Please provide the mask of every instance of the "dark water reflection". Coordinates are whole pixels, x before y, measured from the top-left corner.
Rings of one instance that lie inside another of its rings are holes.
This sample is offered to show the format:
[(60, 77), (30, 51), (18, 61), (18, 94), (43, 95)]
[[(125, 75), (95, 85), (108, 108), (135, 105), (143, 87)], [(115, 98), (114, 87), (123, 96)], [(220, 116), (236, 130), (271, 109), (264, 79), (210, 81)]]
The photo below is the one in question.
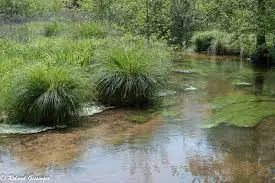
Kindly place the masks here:
[[(267, 70), (263, 71), (254, 70), (247, 64), (237, 61), (218, 61), (192, 60), (191, 58), (187, 61), (176, 62), (174, 66), (176, 70), (189, 70), (193, 72), (172, 73), (169, 82), (170, 89), (176, 91), (177, 94), (165, 97), (164, 102), (160, 111), (161, 117), (156, 118), (154, 123), (147, 126), (138, 126), (136, 131), (130, 130), (128, 134), (123, 134), (124, 129), (116, 130), (104, 125), (100, 129), (88, 125), (83, 128), (79, 128), (68, 130), (47, 132), (29, 135), (9, 135), (0, 137), (0, 173), (21, 175), (31, 173), (49, 175), (51, 179), (50, 182), (66, 182), (129, 183), (206, 182), (231, 182), (242, 183), (275, 182), (275, 138), (274, 134), (275, 130), (274, 119), (270, 118), (263, 124), (253, 129), (249, 129), (226, 127), (220, 127), (213, 129), (201, 129), (201, 123), (211, 115), (211, 106), (209, 102), (213, 97), (242, 92), (249, 93), (275, 95), (275, 76), (274, 71)], [(119, 121), (120, 117), (110, 117), (111, 113), (106, 115), (106, 122), (112, 120)], [(196, 90), (185, 90), (192, 85)], [(242, 85), (237, 83), (247, 83)]]

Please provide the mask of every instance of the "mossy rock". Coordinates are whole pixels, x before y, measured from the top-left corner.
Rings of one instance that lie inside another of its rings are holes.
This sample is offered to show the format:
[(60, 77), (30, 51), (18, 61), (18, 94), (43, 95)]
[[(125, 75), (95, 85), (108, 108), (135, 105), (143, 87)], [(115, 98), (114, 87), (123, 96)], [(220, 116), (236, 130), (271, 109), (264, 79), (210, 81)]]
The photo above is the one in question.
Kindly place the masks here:
[(220, 97), (215, 99), (213, 102), (213, 106), (212, 110), (213, 114), (211, 118), (207, 122), (205, 127), (215, 127), (221, 125), (229, 126), (244, 127), (254, 127), (262, 121), (268, 117), (275, 115), (275, 99), (271, 97), (266, 96), (262, 96), (246, 95), (242, 94), (242, 95)]

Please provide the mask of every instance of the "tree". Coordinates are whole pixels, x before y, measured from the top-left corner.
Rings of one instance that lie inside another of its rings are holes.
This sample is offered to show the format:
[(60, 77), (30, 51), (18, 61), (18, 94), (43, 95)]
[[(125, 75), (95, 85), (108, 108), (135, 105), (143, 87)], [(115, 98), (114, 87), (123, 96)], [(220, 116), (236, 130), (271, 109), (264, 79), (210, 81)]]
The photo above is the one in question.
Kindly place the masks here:
[(196, 11), (195, 9), (196, 1), (192, 0), (172, 0), (171, 8), (172, 24), (171, 29), (171, 33), (172, 43), (178, 45), (184, 45), (182, 44), (188, 45), (191, 39), (193, 31), (195, 30), (196, 22)]
[(263, 62), (264, 65), (267, 59), (266, 54), (267, 50), (266, 45), (266, 37), (271, 34), (275, 35), (274, 34), (275, 26), (275, 0), (198, 0), (199, 2), (200, 12), (204, 14), (205, 20), (208, 24), (208, 28), (213, 28), (221, 30), (227, 32), (236, 34), (237, 39), (245, 34), (254, 34), (256, 39), (255, 40), (256, 44), (255, 45), (256, 54), (255, 61), (258, 62)]

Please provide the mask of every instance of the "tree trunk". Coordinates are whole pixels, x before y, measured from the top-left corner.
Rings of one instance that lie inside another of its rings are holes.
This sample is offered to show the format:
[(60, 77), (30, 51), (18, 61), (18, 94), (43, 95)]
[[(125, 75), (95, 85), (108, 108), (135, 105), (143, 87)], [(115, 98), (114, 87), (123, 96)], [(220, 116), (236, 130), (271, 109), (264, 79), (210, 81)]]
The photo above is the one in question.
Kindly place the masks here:
[(266, 40), (265, 36), (266, 36), (265, 26), (264, 21), (265, 23), (266, 13), (265, 0), (257, 0), (257, 8), (258, 6), (257, 13), (257, 25), (258, 29), (257, 31), (256, 50), (255, 59), (254, 61), (256, 65), (267, 67), (268, 65), (268, 52), (266, 44)]

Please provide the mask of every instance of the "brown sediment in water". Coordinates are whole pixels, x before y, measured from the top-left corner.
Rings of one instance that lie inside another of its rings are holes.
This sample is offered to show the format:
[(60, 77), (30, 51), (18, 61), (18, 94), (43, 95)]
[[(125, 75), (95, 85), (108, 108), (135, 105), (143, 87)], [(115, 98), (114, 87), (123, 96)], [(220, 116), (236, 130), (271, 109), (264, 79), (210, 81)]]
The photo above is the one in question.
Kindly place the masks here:
[(268, 132), (273, 131), (275, 132), (275, 116), (271, 116), (266, 118), (257, 125), (256, 130), (261, 131), (263, 132), (268, 131)]
[(206, 157), (199, 155), (192, 157), (188, 162), (188, 168), (192, 174), (196, 176), (201, 177), (204, 182), (208, 182), (211, 180), (217, 182), (244, 182), (248, 180), (252, 183), (264, 182), (268, 182), (268, 180), (271, 175), (268, 169), (268, 167), (263, 164), (256, 164), (248, 159), (241, 160), (233, 154), (226, 154), (224, 153), (220, 155), (224, 158), (222, 159), (215, 159), (212, 157)]
[(158, 124), (160, 124), (160, 118), (154, 114), (151, 115), (149, 120), (142, 124), (137, 124), (127, 121), (126, 116), (137, 112), (133, 110), (117, 109), (111, 109), (90, 117), (84, 124), (82, 127), (64, 130), (54, 130), (35, 134), (25, 135), (17, 135), (10, 138), (9, 142), (8, 149), (13, 155), (16, 161), (28, 167), (32, 170), (43, 171), (48, 167), (52, 166), (57, 167), (67, 167), (77, 159), (80, 159), (82, 154), (86, 149), (88, 143), (96, 143), (100, 140), (100, 146), (111, 145), (116, 145), (132, 139), (139, 135), (141, 135), (149, 132), (152, 133)]
[[(149, 116), (148, 120), (141, 124), (137, 124), (130, 121), (127, 116), (143, 111), (139, 111), (128, 109), (116, 109), (114, 110), (105, 111), (100, 114), (94, 116), (89, 119), (88, 124), (98, 124), (92, 128), (88, 128), (83, 132), (88, 136), (92, 136), (95, 138), (100, 139), (109, 144), (119, 144), (125, 141), (131, 140), (140, 135), (144, 136), (144, 134), (151, 133), (161, 124), (161, 120), (159, 115), (153, 113)], [(151, 136), (148, 134), (148, 138)]]
[(69, 165), (79, 154), (85, 150), (84, 142), (80, 134), (76, 131), (71, 131), (63, 132), (54, 131), (50, 132), (28, 135), (21, 135), (13, 139), (9, 146), (9, 148), (13, 155), (16, 161), (35, 169), (42, 169), (51, 166), (51, 165), (56, 166), (60, 166), (65, 167)]

